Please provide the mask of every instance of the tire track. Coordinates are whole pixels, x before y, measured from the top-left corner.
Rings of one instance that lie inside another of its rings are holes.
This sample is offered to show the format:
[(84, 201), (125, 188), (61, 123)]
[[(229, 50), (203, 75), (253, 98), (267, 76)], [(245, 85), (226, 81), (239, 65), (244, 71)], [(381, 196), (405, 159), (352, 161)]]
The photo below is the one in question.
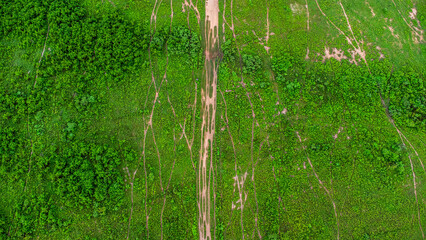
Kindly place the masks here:
[[(352, 39), (346, 34), (330, 20), (328, 16), (324, 13), (319, 4), (317, 0), (315, 0), (317, 6), (321, 13), (332, 26), (341, 34), (346, 38), (346, 40), (350, 46), (352, 46), (354, 50), (352, 51), (351, 51), (353, 59), (351, 60), (355, 63), (357, 63), (355, 57), (358, 54), (367, 66), (369, 73), (370, 71), (369, 66), (366, 60), (366, 54), (364, 50), (362, 50), (357, 41), (352, 30), (352, 28), (349, 21), (343, 6), (340, 1), (338, 3), (341, 7), (342, 9), (348, 25), (348, 27), (353, 37), (353, 39)], [(357, 46), (356, 48), (352, 41), (353, 40), (356, 42)]]
[[(246, 96), (249, 102), (252, 114), (252, 130), (251, 139), (250, 156), (252, 164), (252, 172), (254, 173), (254, 165), (255, 166), (253, 158), (254, 140), (254, 127), (256, 122), (256, 126), (259, 126), (254, 109), (250, 96), (251, 93), (247, 90), (246, 85), (244, 81), (243, 70), (242, 57), (240, 49), (237, 43), (237, 38), (235, 32), (234, 20), (233, 11), (233, 0), (231, 0), (230, 12), (231, 18), (231, 24), (228, 23), (225, 18), (225, 14), (223, 14), (223, 19), (226, 24), (232, 32), (232, 34), (234, 41), (237, 46), (237, 50), (239, 58), (240, 68), (240, 72), (241, 80), (239, 83), (242, 87), (246, 93)], [(257, 228), (259, 239), (261, 236), (257, 220), (258, 216), (258, 203), (256, 195), (255, 188), (254, 174), (253, 173), (252, 179), (252, 183), (253, 183), (256, 206), (255, 220), (254, 218), (256, 228)], [(267, 1), (267, 35), (265, 39), (266, 45), (270, 35), (269, 30), (269, 4)], [(253, 33), (259, 40), (264, 47), (269, 55), (269, 47), (265, 46), (262, 39), (258, 37), (254, 31), (252, 31)], [(244, 228), (242, 216), (244, 211), (241, 211), (241, 228), (243, 235), (244, 240)], [(236, 176), (238, 176), (237, 171), (236, 172)], [(234, 207), (231, 208), (234, 210)], [(278, 90), (277, 95), (278, 97)], [(231, 216), (232, 219), (232, 213)], [(236, 170), (236, 165), (235, 168)]]
[[(335, 216), (336, 220), (337, 228), (337, 239), (339, 240), (340, 238), (340, 229), (339, 231), (340, 225), (336, 205), (330, 191), (327, 188), (323, 183), (316, 172), (310, 159), (307, 152), (306, 153), (306, 148), (307, 147), (303, 146), (304, 151), (309, 164), (314, 174), (314, 175), (318, 181), (318, 182), (322, 188), (326, 191), (327, 194), (330, 199), (333, 206)], [(302, 140), (299, 134), (299, 132), (296, 132), (296, 134), (300, 143), (302, 143)]]
[(134, 182), (135, 176), (138, 170), (138, 169), (135, 170), (132, 176), (131, 175), (127, 166), (122, 170), (126, 170), (128, 177), (129, 183), (131, 187), (131, 208), (130, 213), (129, 215), (127, 236), (126, 239), (129, 239), (130, 229), (131, 222), (132, 218), (134, 202), (133, 199), (133, 192)]
[[(164, 210), (166, 202), (166, 197), (167, 197), (165, 192), (169, 189), (170, 184), (172, 177), (174, 168), (176, 161), (176, 156), (173, 161), (172, 167), (170, 173), (169, 179), (168, 180), (167, 185), (164, 191), (163, 192), (163, 204), (161, 212), (161, 222), (160, 220), (161, 228), (161, 239), (163, 239), (163, 223), (162, 219), (164, 212)], [(177, 140), (176, 142), (175, 130), (173, 133), (174, 146), (173, 150), (176, 155), (176, 148)], [(179, 138), (178, 142), (180, 140)]]
[(39, 67), (38, 65), (36, 73), (35, 81), (33, 85), (33, 88), (35, 88), (37, 81), (39, 69), (40, 64), (45, 52), (45, 49), (48, 38), (49, 33), (50, 29), (50, 24), (48, 24), (48, 28), (44, 44), (42, 54), (41, 52), (41, 56), (38, 62), (39, 63)]
[[(198, 199), (199, 217), (198, 221), (199, 233), (199, 238), (203, 240), (212, 240), (211, 227), (211, 208), (215, 209), (215, 205), (211, 206), (211, 198), (210, 189), (213, 181), (213, 190), (214, 190), (213, 148), (215, 130), (215, 126), (217, 99), (217, 82), (218, 60), (217, 62), (219, 42), (218, 36), (219, 30), (218, 20), (219, 16), (219, 4), (218, 0), (206, 0), (205, 5), (205, 31), (204, 36), (206, 49), (205, 50), (205, 62), (204, 66), (205, 80), (205, 87), (201, 90), (202, 118), (201, 133), (200, 156), (198, 178)], [(214, 204), (215, 202), (215, 195), (213, 192)], [(212, 179), (213, 172), (213, 180)]]
[[(144, 200), (146, 221), (145, 227), (146, 229), (146, 239), (149, 239), (149, 216), (152, 209), (152, 205), (148, 211), (148, 183), (146, 164), (146, 139), (148, 131), (151, 127), (154, 142), (156, 147), (157, 153), (160, 163), (160, 174), (161, 176), (161, 163), (157, 145), (155, 142), (155, 137), (153, 129), (153, 117), (155, 108), (159, 95), (160, 90), (167, 73), (168, 57), (165, 71), (164, 76), (158, 88), (156, 82), (154, 75), (154, 69), (152, 59), (151, 51), (151, 47), (149, 44), (148, 48), (148, 52), (149, 62), (151, 74), (151, 82), (147, 92), (146, 100), (144, 106), (144, 110), (146, 107), (150, 90), (153, 84), (155, 91), (155, 95), (154, 99), (152, 103), (152, 108), (149, 117), (148, 121), (146, 121), (145, 116), (143, 116), (144, 130), (143, 144), (142, 151), (143, 164), (145, 179), (145, 202)], [(150, 43), (152, 43), (153, 37), (156, 31), (156, 19), (157, 13), (162, 1), (158, 4), (158, 0), (156, 0), (152, 11), (150, 25), (150, 33), (151, 31)], [(160, 185), (162, 190), (163, 190), (161, 179), (160, 175)], [(154, 21), (154, 28), (152, 25)]]
[[(221, 116), (223, 121), (225, 122), (229, 137), (230, 137), (231, 142), (233, 150), (234, 158), (234, 166), (235, 176), (237, 176), (237, 158), (235, 146), (232, 135), (230, 130), (228, 117), (227, 112), (227, 105), (222, 91), (220, 91), (225, 107), (225, 119), (223, 119), (223, 115)], [(230, 225), (234, 211), (235, 207), (231, 207), (231, 215), (228, 222), (226, 229), (224, 231), (224, 235), (226, 236), (225, 234)], [(235, 195), (235, 187), (234, 185), (234, 190), (232, 195), (232, 199), (234, 199)]]
[(307, 48), (306, 53), (307, 51), (305, 59), (308, 60), (309, 58), (309, 52), (310, 54), (309, 47), (309, 39), (310, 23), (310, 15), (309, 8), (307, 0), (305, 0), (306, 5), (305, 5), (307, 12)]
[(260, 158), (260, 154), (263, 144), (265, 140), (263, 140), (260, 144), (258, 152), (258, 157), (255, 164), (252, 159), (252, 180), (254, 192), (254, 196), (256, 204), (255, 224), (255, 228), (256, 227), (259, 239), (262, 239), (262, 236), (260, 232), (258, 223), (259, 213), (259, 209), (257, 197), (256, 191), (256, 187), (254, 179), (255, 175), (255, 168), (257, 165)]
[[(241, 176), (241, 179), (239, 179), (238, 175), (235, 175), (233, 179), (234, 179), (234, 193), (235, 191), (235, 185), (237, 185), (238, 193), (239, 198), (236, 204), (240, 203), (240, 205), (237, 209), (237, 210), (240, 209), (241, 211), (240, 219), (240, 223), (242, 231), (242, 238), (243, 240), (245, 239), (244, 232), (243, 213), (244, 207), (246, 205), (244, 205), (247, 200), (247, 192), (244, 192), (244, 184), (247, 177), (247, 172), (245, 172), (244, 175)], [(232, 209), (235, 209), (236, 207), (237, 206), (232, 203)], [(243, 192), (244, 194), (244, 200), (243, 197)]]
[[(408, 23), (408, 22), (405, 17), (404, 17), (399, 9), (396, 5), (395, 1), (393, 0), (392, 1), (393, 3), (398, 12), (403, 20), (406, 24), (411, 30), (413, 35), (417, 36), (414, 38), (413, 36), (414, 43), (423, 43), (424, 41), (424, 35), (423, 37), (424, 30), (421, 30), (421, 29), (414, 26), (412, 22)], [(412, 19), (415, 19), (414, 15), (413, 14)], [(420, 23), (419, 26), (420, 28)]]
[[(182, 130), (182, 137), (184, 137), (187, 144), (188, 149), (190, 153), (190, 157), (193, 169), (195, 172), (195, 165), (193, 159), (192, 146), (193, 146), (195, 127), (195, 116), (196, 108), (197, 90), (197, 85), (195, 82), (195, 93), (194, 108), (193, 106), (194, 111), (193, 122), (194, 122), (193, 131), (193, 135), (191, 139), (192, 140), (189, 140), (186, 134), (185, 129), (185, 120), (183, 126), (180, 122), (179, 125)], [(167, 92), (168, 101), (173, 113), (173, 115), (176, 119), (177, 117), (177, 116), (173, 106), (170, 100), (169, 94)]]
[[(413, 162), (410, 155), (408, 155), (408, 156), (410, 163), (412, 175), (413, 183), (413, 191), (415, 196), (415, 200), (417, 211), (418, 220), (419, 228), (422, 234), (422, 238), (425, 239), (425, 237), (423, 229), (421, 223), (421, 219), (419, 205), (418, 201), (417, 188), (416, 177), (414, 169)], [(407, 147), (405, 143), (404, 138), (409, 144), (409, 142), (404, 135), (395, 124), (395, 123), (391, 116), (380, 93), (379, 92), (380, 95), (382, 104), (385, 109), (387, 117), (390, 122), (393, 126), (397, 132), (399, 136), (404, 147), (408, 148)], [(416, 154), (418, 153), (414, 150)], [(423, 164), (422, 162), (422, 166), (423, 168)]]

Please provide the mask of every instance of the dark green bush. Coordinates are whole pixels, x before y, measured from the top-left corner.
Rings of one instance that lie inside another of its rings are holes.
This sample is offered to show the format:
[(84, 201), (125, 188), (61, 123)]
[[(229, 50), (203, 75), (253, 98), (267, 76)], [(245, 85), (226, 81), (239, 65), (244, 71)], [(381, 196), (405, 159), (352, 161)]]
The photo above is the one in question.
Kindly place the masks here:
[(242, 54), (243, 69), (243, 73), (248, 74), (254, 74), (261, 69), (262, 65), (262, 61), (260, 57), (254, 55), (248, 54)]

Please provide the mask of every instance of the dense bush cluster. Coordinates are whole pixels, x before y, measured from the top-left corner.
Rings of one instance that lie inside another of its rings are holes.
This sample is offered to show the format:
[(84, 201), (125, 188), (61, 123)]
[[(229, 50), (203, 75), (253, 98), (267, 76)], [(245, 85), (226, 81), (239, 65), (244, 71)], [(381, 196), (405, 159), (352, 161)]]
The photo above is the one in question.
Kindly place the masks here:
[(52, 197), (44, 193), (37, 195), (33, 194), (29, 196), (23, 198), (18, 201), (14, 207), (15, 214), (13, 220), (16, 223), (17, 227), (9, 230), (14, 232), (7, 232), (10, 234), (17, 237), (28, 237), (38, 233), (48, 233), (56, 230), (59, 228), (68, 226), (71, 222), (69, 220), (58, 218), (58, 206), (56, 206)]
[(394, 72), (389, 79), (383, 79), (380, 83), (382, 86), (382, 90), (387, 99), (389, 106), (389, 112), (395, 120), (402, 125), (413, 128), (418, 128), (426, 131), (426, 87), (423, 78), (417, 73), (409, 69), (404, 69), (405, 70)]
[(107, 209), (117, 209), (121, 204), (123, 196), (123, 179), (117, 169), (121, 162), (118, 152), (106, 146), (98, 146), (81, 142), (77, 143), (73, 142), (72, 145), (64, 149), (59, 156), (54, 150), (50, 149), (49, 156), (45, 156), (38, 161), (39, 167), (50, 167), (49, 176), (54, 181), (57, 194), (67, 206), (73, 207), (84, 206), (86, 207), (91, 206), (96, 202)]
[(168, 50), (171, 55), (188, 56), (192, 59), (197, 59), (199, 56), (201, 50), (200, 39), (196, 33), (192, 32), (187, 28), (174, 26), (168, 39), (167, 44)]
[(256, 55), (247, 54), (243, 54), (242, 56), (243, 68), (243, 73), (248, 74), (254, 74), (261, 69), (262, 65), (262, 61), (260, 57)]
[[(12, 186), (19, 186), (17, 190), (25, 196), (10, 202), (15, 203), (11, 209), (0, 207), (0, 236), (29, 237), (54, 231), (60, 228), (66, 229), (72, 222), (62, 219), (65, 209), (73, 209), (90, 212), (90, 216), (94, 218), (108, 216), (121, 208), (125, 194), (124, 179), (128, 176), (121, 171), (124, 163), (134, 162), (137, 156), (134, 149), (127, 144), (117, 144), (115, 137), (106, 136), (104, 127), (95, 127), (100, 120), (105, 118), (111, 90), (118, 86), (129, 76), (136, 77), (149, 65), (148, 48), (154, 54), (166, 53), (195, 65), (199, 61), (201, 51), (200, 36), (184, 27), (178, 26), (160, 28), (152, 36), (146, 23), (128, 19), (123, 9), (98, 2), (96, 11), (90, 13), (80, 0), (55, 0), (43, 1), (17, 0), (3, 2), (0, 11), (0, 66), (2, 67), (0, 89), (0, 178)], [(34, 183), (45, 187), (34, 188)]]

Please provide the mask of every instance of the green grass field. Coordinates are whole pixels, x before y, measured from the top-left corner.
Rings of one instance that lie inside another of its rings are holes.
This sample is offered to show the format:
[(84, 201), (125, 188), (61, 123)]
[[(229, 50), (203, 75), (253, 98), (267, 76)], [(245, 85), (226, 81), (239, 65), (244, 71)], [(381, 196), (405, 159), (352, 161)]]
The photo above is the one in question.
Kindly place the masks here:
[[(425, 44), (424, 33), (426, 2), (398, 0), (383, 1), (277, 0), (221, 0), (219, 4), (219, 43), (215, 129), (209, 172), (211, 183), (211, 239), (425, 239), (426, 223), (426, 127)], [(0, 0), (0, 181), (0, 239), (200, 239), (199, 178), (203, 100), (205, 55), (205, 7), (203, 1), (105, 0)]]

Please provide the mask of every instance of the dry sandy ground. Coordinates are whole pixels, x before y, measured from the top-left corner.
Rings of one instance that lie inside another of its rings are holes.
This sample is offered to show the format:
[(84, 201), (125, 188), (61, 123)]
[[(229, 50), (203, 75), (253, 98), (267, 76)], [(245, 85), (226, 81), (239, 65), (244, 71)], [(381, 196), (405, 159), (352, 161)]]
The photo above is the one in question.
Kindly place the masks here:
[(198, 202), (199, 214), (199, 239), (208, 240), (212, 240), (211, 227), (211, 196), (210, 191), (213, 187), (213, 205), (215, 204), (214, 185), (213, 159), (212, 156), (213, 150), (212, 146), (215, 132), (215, 125), (217, 90), (217, 77), (218, 63), (216, 62), (218, 45), (219, 27), (218, 23), (219, 15), (219, 4), (218, 0), (206, 0), (205, 5), (205, 37), (204, 35), (206, 49), (205, 54), (206, 54), (204, 70), (205, 72), (205, 87), (201, 91), (202, 115), (201, 138), (200, 158), (199, 167), (198, 180), (199, 198)]

